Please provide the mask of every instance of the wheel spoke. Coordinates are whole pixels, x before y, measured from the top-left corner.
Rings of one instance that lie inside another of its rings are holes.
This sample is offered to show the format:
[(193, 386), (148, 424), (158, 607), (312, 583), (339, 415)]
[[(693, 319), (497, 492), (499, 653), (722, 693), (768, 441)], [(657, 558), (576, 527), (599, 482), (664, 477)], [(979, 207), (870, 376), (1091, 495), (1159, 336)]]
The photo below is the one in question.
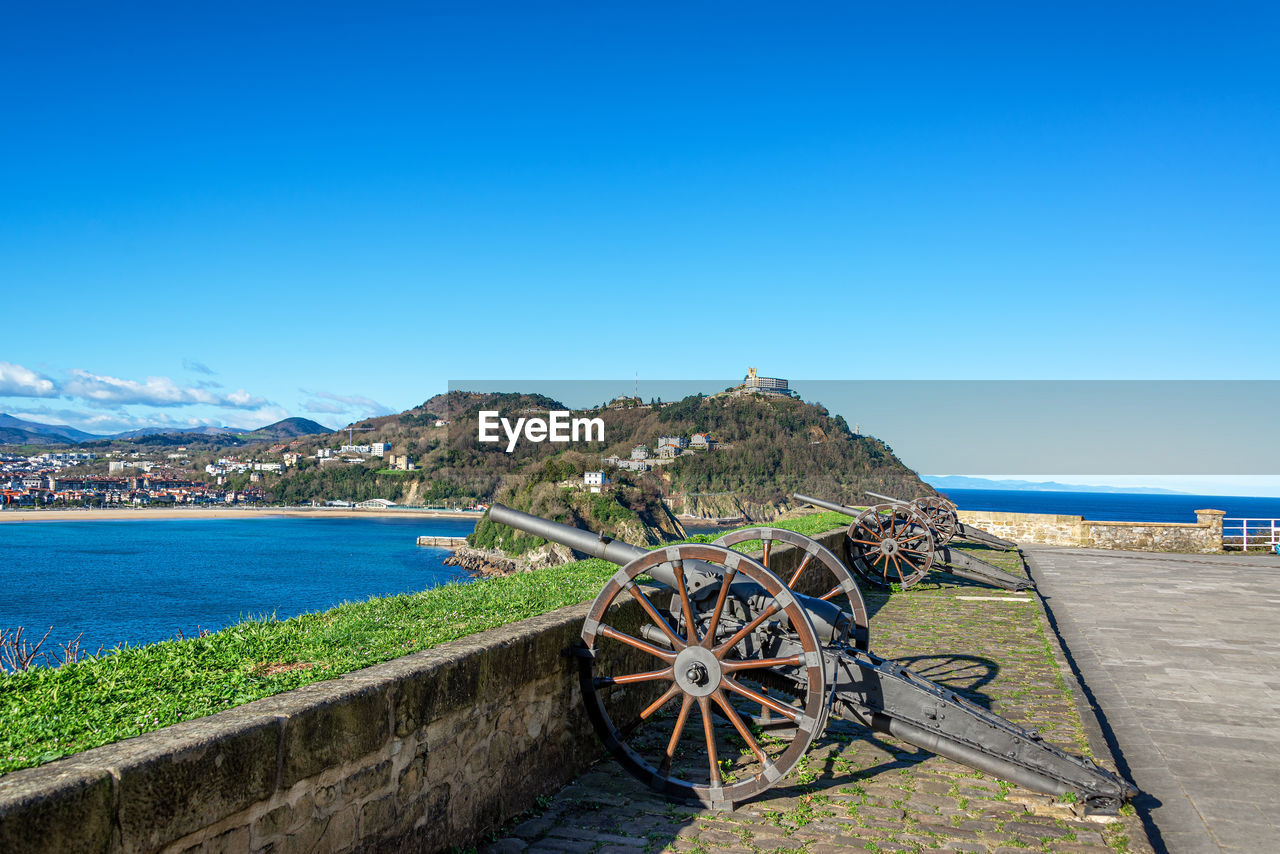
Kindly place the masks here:
[(853, 542), (869, 546), (876, 547), (880, 546), (880, 541), (878, 540), (875, 541), (850, 538)]
[(677, 651), (685, 648), (686, 644), (674, 631), (663, 617), (658, 612), (638, 585), (632, 585), (630, 591), (651, 619), (667, 637)]
[(683, 565), (683, 561), (676, 561), (671, 564), (676, 578), (678, 592), (680, 597), (682, 612), (684, 617), (686, 633), (686, 643), (690, 645), (697, 645), (699, 641), (693, 617), (691, 603), (689, 598)]
[(828, 601), (832, 598), (840, 593), (844, 589), (838, 585), (819, 597), (821, 601)]
[(902, 584), (906, 584), (906, 580), (902, 573), (901, 562), (896, 555), (893, 558), (896, 571)]
[(610, 626), (601, 624), (597, 632), (602, 636), (607, 637), (648, 653), (670, 664), (674, 664), (675, 654), (655, 646), (625, 633), (618, 631)]
[(813, 553), (808, 553), (794, 572), (787, 584), (788, 587), (794, 589), (799, 579), (804, 571), (811, 561), (813, 557)]
[(722, 690), (717, 690), (711, 695), (713, 700), (720, 706), (736, 730), (746, 743), (762, 766), (767, 765), (769, 761), (750, 732), (743, 723), (737, 712), (733, 709), (724, 696)]
[(691, 695), (686, 694), (683, 699), (680, 711), (678, 715), (662, 761), (659, 768), (660, 773), (664, 776), (669, 772), (679, 740), (685, 726), (693, 700)]
[(678, 684), (673, 683), (665, 693), (640, 713), (639, 718), (642, 721), (648, 718), (668, 702), (682, 691)]
[(769, 568), (769, 560), (771, 552), (772, 540), (768, 538), (762, 538), (762, 564), (767, 568)]
[(742, 685), (726, 675), (722, 680), (722, 685), (754, 702), (767, 707), (787, 717), (794, 722), (799, 720), (801, 713), (792, 707), (785, 705)]
[(699, 707), (703, 720), (710, 772), (710, 778), (713, 784), (723, 784), (723, 779), (718, 762), (712, 716), (708, 698), (704, 696), (698, 698)]
[(672, 666), (665, 669), (618, 676), (607, 676), (597, 677), (595, 681), (597, 686), (621, 685), (663, 679), (675, 679)]
[(744, 670), (779, 667), (780, 666), (797, 666), (803, 662), (803, 654), (796, 655), (783, 658), (750, 659), (741, 660), (725, 661), (721, 663), (722, 672), (731, 673)]
[(731, 584), (737, 573), (736, 568), (727, 568), (722, 578), (719, 592), (707, 630), (706, 634), (702, 641), (702, 646), (708, 646), (714, 642), (719, 623)]
[(737, 632), (729, 639), (712, 650), (718, 658), (723, 658), (725, 651), (731, 648), (757, 628), (767, 619), (777, 612), (782, 607), (775, 601), (749, 623)]

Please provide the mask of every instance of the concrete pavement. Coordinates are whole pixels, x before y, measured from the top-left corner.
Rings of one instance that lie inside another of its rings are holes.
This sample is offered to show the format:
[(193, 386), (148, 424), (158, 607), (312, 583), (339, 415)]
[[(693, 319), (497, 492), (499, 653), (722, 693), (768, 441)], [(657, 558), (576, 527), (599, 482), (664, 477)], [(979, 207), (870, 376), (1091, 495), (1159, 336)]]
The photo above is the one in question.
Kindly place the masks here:
[(1034, 578), (1091, 701), (1101, 712), (1102, 730), (1089, 735), (1106, 738), (1121, 767), (1148, 796), (1136, 803), (1154, 845), (1176, 854), (1204, 852), (1280, 852), (1280, 674), (1280, 557), (1267, 556), (1158, 554), (1028, 546), (1026, 551)]

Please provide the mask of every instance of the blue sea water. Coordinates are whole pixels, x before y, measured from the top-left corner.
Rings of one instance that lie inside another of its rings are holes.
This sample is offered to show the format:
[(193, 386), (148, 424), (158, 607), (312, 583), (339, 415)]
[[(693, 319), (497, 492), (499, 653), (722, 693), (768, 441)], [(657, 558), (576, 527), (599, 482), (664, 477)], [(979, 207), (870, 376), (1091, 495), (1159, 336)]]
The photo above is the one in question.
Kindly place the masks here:
[(329, 518), (274, 517), (253, 519), (164, 520), (0, 523), (0, 628), (24, 627), (33, 643), (52, 625), (45, 650), (84, 634), (80, 645), (90, 652), (123, 644), (136, 645), (172, 638), (177, 631), (192, 637), (200, 628), (215, 631), (245, 617), (276, 614), (280, 619), (376, 596), (418, 591), (452, 581), (469, 580), (469, 573), (442, 564), (449, 551), (415, 545), (418, 535), (461, 536), (472, 532), (475, 522), (467, 519)]
[(1228, 518), (1280, 518), (1280, 498), (1159, 494), (1025, 491), (1015, 490), (940, 489), (963, 510), (1079, 515), (1093, 521), (1137, 521), (1196, 522), (1196, 509), (1216, 509), (1225, 511)]

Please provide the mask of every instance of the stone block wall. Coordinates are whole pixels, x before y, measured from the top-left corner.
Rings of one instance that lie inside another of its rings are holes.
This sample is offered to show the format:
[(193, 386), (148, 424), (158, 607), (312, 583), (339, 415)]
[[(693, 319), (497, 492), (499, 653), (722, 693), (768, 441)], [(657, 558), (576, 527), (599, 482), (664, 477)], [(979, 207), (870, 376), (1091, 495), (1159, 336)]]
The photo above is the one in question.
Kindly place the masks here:
[[(473, 844), (488, 830), (531, 807), (538, 796), (556, 791), (602, 754), (578, 695), (577, 660), (564, 653), (577, 640), (588, 605), (570, 607), (210, 716), (0, 777), (0, 852), (257, 852), (434, 851)], [(636, 631), (642, 612), (632, 601), (612, 622), (625, 631)], [(650, 665), (638, 652), (635, 671)], [(647, 699), (637, 693), (632, 706)]]
[(959, 511), (959, 517), (963, 523), (977, 527), (997, 536), (1022, 543), (1160, 552), (1212, 553), (1222, 551), (1222, 528), (1223, 510), (1196, 510), (1197, 523), (1173, 523), (1090, 521), (1081, 516), (993, 512), (989, 511)]

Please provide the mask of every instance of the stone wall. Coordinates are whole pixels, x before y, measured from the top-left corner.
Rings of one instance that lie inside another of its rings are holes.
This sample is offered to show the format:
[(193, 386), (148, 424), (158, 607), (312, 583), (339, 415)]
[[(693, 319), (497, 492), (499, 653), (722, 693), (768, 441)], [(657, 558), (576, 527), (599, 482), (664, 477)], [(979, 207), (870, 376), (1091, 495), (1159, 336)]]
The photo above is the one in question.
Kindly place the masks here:
[[(570, 607), (213, 715), (0, 777), (0, 852), (7, 854), (81, 852), (259, 852), (434, 851), (468, 845), (577, 776), (603, 753), (581, 704), (576, 659), (564, 653), (577, 642), (588, 604)], [(638, 685), (609, 705), (616, 717), (650, 702), (652, 691)], [(772, 554), (770, 564), (785, 580), (804, 553), (782, 544)], [(610, 621), (623, 631), (637, 632), (643, 613), (630, 601)], [(818, 537), (839, 555), (843, 547), (843, 527)], [(815, 593), (830, 587), (832, 580), (812, 570), (805, 574)], [(652, 660), (636, 652), (633, 671), (649, 670)]]
[(1081, 516), (973, 511), (959, 511), (959, 517), (964, 524), (975, 526), (995, 535), (1015, 542), (1110, 549), (1167, 552), (1212, 553), (1222, 551), (1222, 522), (1224, 510), (1196, 510), (1197, 523), (1171, 523), (1090, 521)]
[[(556, 791), (602, 754), (579, 697), (576, 659), (564, 653), (577, 640), (588, 605), (567, 608), (210, 716), (0, 777), (0, 852), (61, 852), (433, 851), (472, 844), (501, 822), (531, 807), (538, 796)], [(635, 631), (641, 610), (631, 601), (612, 622), (625, 631)]]

